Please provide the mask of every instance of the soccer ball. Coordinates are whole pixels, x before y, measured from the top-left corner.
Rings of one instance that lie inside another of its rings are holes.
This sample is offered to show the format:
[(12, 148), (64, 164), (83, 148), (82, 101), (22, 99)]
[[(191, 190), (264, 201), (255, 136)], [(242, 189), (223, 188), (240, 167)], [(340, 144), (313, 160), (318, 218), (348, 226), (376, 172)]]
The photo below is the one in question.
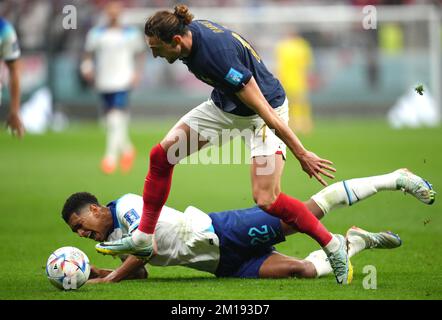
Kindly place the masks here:
[(49, 280), (55, 287), (64, 290), (74, 290), (80, 288), (88, 280), (90, 272), (90, 267), (89, 260), (85, 253), (77, 248), (68, 246), (57, 249), (49, 257), (46, 266), (46, 273)]

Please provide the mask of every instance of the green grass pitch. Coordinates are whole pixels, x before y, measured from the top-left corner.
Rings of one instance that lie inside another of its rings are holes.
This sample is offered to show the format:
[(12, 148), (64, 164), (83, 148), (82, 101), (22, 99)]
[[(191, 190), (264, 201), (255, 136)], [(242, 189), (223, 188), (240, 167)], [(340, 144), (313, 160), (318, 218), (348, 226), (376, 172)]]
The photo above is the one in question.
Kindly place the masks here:
[[(114, 268), (119, 265), (118, 260), (96, 254), (93, 241), (80, 238), (72, 233), (61, 218), (60, 211), (67, 196), (76, 191), (91, 191), (104, 204), (125, 193), (141, 193), (147, 168), (147, 159), (150, 148), (160, 140), (174, 122), (164, 121), (137, 122), (130, 129), (139, 154), (133, 171), (127, 175), (104, 176), (99, 170), (99, 163), (104, 147), (104, 130), (94, 123), (73, 125), (65, 132), (34, 136), (28, 135), (21, 141), (14, 140), (3, 131), (0, 136), (0, 299), (264, 299), (442, 299), (441, 251), (442, 237), (442, 205), (437, 196), (434, 206), (426, 206), (411, 196), (398, 192), (385, 192), (352, 207), (336, 210), (321, 220), (332, 232), (345, 233), (350, 226), (355, 225), (374, 231), (390, 229), (403, 237), (403, 247), (393, 250), (368, 250), (352, 259), (355, 271), (353, 284), (347, 287), (338, 287), (332, 275), (316, 280), (287, 279), (279, 280), (217, 279), (212, 275), (181, 267), (149, 267), (149, 280), (128, 281), (117, 284), (86, 285), (76, 291), (64, 292), (55, 289), (46, 279), (44, 267), (48, 257), (53, 250), (66, 245), (76, 246), (86, 252), (92, 263), (100, 267)], [(319, 155), (333, 161), (337, 169), (336, 181), (356, 177), (386, 173), (401, 167), (407, 167), (432, 182), (436, 190), (442, 190), (442, 129), (391, 130), (384, 120), (318, 120), (314, 134), (301, 137), (305, 146)], [(183, 165), (176, 168), (168, 205), (182, 210), (189, 205), (194, 205), (208, 212), (252, 206), (248, 165)], [(320, 184), (302, 172), (297, 161), (289, 155), (282, 181), (283, 191), (304, 200), (321, 188)], [(315, 242), (304, 235), (295, 235), (276, 247), (283, 253), (304, 258), (309, 252), (318, 248)], [(363, 268), (367, 265), (375, 266), (377, 273), (377, 290), (366, 290), (363, 286), (364, 275)]]

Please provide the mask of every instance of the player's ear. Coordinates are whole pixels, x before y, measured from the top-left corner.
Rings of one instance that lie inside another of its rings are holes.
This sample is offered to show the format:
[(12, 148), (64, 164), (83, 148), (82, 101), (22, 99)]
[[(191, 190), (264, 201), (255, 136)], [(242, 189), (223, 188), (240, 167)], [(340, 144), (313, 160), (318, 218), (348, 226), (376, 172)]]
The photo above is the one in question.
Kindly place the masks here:
[(89, 208), (92, 214), (96, 216), (99, 215), (101, 207), (95, 204), (90, 204)]
[(182, 41), (182, 37), (179, 35), (175, 35), (172, 37), (171, 46), (175, 47), (180, 44), (181, 44)]

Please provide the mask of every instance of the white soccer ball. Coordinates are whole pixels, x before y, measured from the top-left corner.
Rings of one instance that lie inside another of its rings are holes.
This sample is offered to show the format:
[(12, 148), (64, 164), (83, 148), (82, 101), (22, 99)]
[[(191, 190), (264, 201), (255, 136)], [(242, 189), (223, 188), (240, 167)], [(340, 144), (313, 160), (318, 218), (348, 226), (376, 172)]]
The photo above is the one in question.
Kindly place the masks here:
[(78, 248), (67, 246), (58, 249), (51, 254), (47, 261), (46, 268), (46, 273), (49, 280), (55, 287), (64, 290), (74, 290), (79, 288), (87, 282), (90, 272), (90, 267), (89, 260), (85, 253)]

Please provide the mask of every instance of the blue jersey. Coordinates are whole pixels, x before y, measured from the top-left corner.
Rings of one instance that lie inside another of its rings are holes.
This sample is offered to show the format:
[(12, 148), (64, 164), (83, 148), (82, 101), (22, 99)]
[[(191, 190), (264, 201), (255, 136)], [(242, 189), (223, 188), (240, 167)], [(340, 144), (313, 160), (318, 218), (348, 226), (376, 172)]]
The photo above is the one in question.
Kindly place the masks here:
[(188, 26), (192, 33), (192, 48), (189, 56), (181, 59), (188, 68), (196, 77), (214, 88), (211, 94), (211, 98), (217, 106), (226, 112), (241, 116), (249, 116), (257, 113), (241, 102), (235, 93), (242, 89), (253, 76), (267, 101), (274, 108), (281, 106), (285, 99), (285, 93), (280, 83), (268, 70), (260, 57), (251, 45), (238, 34), (215, 23), (205, 20), (195, 20)]

